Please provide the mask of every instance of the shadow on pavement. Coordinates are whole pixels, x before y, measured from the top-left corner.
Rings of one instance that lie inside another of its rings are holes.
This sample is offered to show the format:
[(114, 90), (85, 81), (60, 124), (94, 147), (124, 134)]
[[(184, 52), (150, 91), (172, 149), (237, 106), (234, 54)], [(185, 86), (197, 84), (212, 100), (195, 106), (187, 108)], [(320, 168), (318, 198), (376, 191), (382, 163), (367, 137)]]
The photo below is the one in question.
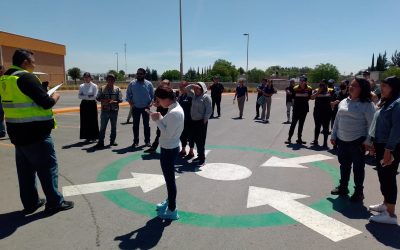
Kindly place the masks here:
[(0, 214), (0, 240), (8, 237), (14, 233), (18, 228), (37, 220), (39, 220), (45, 218), (49, 216), (48, 214), (42, 211), (28, 216), (26, 216), (21, 212), (23, 211), (13, 211), (13, 212), (2, 214)]
[(298, 150), (302, 149), (303, 148), (307, 148), (304, 144), (292, 143), (291, 144), (287, 144), (287, 147), (292, 149), (293, 150), (297, 151)]
[(366, 229), (374, 236), (376, 240), (388, 247), (394, 248), (396, 249), (400, 249), (400, 241), (399, 237), (400, 233), (400, 226), (396, 225), (381, 224), (372, 222), (368, 223), (370, 224), (366, 224)]
[(120, 249), (151, 249), (155, 247), (161, 239), (164, 229), (171, 224), (171, 221), (165, 221), (157, 217), (155, 217), (147, 222), (146, 225), (138, 229), (127, 234), (115, 237), (114, 241), (120, 241), (119, 246)]
[(151, 152), (153, 153), (148, 153), (142, 154), (141, 158), (144, 160), (159, 160), (160, 158), (160, 154), (157, 152)]
[(346, 197), (340, 197), (334, 198), (330, 197), (326, 199), (331, 202), (334, 210), (342, 214), (346, 217), (352, 219), (367, 219), (372, 215), (364, 205), (362, 202), (352, 202), (350, 201), (348, 196), (344, 196)]
[(75, 147), (81, 147), (95, 143), (94, 141), (81, 141), (79, 142), (67, 145), (62, 146), (62, 149), (67, 149)]
[(142, 145), (144, 146), (140, 146), (133, 148), (131, 147), (133, 146), (129, 146), (124, 148), (112, 150), (112, 152), (114, 152), (118, 154), (124, 154), (134, 152), (140, 151), (146, 146)]

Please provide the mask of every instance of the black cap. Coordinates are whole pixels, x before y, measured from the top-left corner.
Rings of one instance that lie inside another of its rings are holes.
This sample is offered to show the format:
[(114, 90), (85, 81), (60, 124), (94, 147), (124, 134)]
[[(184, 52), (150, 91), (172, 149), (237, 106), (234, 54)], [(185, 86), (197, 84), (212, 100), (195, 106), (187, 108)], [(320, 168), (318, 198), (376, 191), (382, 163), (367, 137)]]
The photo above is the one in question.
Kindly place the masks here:
[(114, 74), (109, 73), (108, 75), (107, 73), (106, 79), (111, 78), (113, 78), (115, 81), (116, 78)]
[(366, 70), (361, 73), (364, 75), (370, 75), (370, 72), (367, 70)]

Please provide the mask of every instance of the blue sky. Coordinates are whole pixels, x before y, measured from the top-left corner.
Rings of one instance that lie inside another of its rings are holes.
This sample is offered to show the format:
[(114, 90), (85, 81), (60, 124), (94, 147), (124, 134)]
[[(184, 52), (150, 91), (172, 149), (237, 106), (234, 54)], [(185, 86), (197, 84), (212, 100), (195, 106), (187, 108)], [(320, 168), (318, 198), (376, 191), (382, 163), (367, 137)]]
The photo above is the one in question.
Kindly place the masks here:
[[(238, 67), (246, 67), (246, 38), (242, 33), (250, 33), (249, 60), (249, 69), (256, 67), (264, 70), (271, 65), (312, 67), (320, 63), (331, 63), (337, 66), (341, 73), (356, 72), (370, 65), (372, 54), (387, 51), (389, 58), (396, 49), (400, 52), (400, 23), (399, 18), (400, 0), (337, 0), (333, 1), (323, 0), (246, 0), (182, 0), (184, 68), (212, 65), (216, 59), (221, 58), (228, 60)], [(159, 74), (168, 69), (179, 69), (179, 0), (119, 0), (115, 1), (75, 0), (62, 1), (48, 0), (21, 0), (17, 3), (10, 1), (2, 2), (0, 18), (0, 30), (8, 32), (63, 44), (67, 46), (66, 68), (77, 66), (86, 72), (101, 73), (116, 68), (116, 51), (119, 55), (119, 69), (125, 70), (124, 43), (127, 43), (127, 65), (128, 73), (136, 72), (137, 67), (148, 67), (157, 69)]]

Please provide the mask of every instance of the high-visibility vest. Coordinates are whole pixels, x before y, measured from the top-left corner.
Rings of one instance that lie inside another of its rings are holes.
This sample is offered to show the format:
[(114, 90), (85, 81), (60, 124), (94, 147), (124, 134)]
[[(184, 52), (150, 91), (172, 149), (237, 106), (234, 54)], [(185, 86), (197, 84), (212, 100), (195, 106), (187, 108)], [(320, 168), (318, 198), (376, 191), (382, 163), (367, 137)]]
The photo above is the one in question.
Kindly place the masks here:
[(0, 79), (0, 91), (1, 101), (5, 115), (5, 121), (9, 123), (24, 123), (38, 121), (43, 121), (54, 120), (53, 113), (51, 109), (45, 109), (37, 104), (28, 96), (23, 93), (19, 88), (17, 84), (19, 77), (29, 72), (20, 68), (13, 66), (12, 68), (19, 69), (11, 75), (3, 75)]

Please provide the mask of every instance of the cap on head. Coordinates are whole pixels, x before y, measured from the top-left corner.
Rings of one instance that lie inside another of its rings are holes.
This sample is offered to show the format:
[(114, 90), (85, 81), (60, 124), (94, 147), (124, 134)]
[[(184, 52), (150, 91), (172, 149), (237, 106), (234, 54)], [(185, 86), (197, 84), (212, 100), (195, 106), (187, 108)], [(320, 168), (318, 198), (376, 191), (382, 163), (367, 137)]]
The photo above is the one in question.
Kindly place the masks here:
[(367, 70), (366, 70), (362, 72), (362, 75), (370, 75), (370, 72)]
[(107, 79), (111, 78), (115, 80), (116, 78), (114, 74), (109, 73), (108, 75), (107, 73), (106, 79)]

